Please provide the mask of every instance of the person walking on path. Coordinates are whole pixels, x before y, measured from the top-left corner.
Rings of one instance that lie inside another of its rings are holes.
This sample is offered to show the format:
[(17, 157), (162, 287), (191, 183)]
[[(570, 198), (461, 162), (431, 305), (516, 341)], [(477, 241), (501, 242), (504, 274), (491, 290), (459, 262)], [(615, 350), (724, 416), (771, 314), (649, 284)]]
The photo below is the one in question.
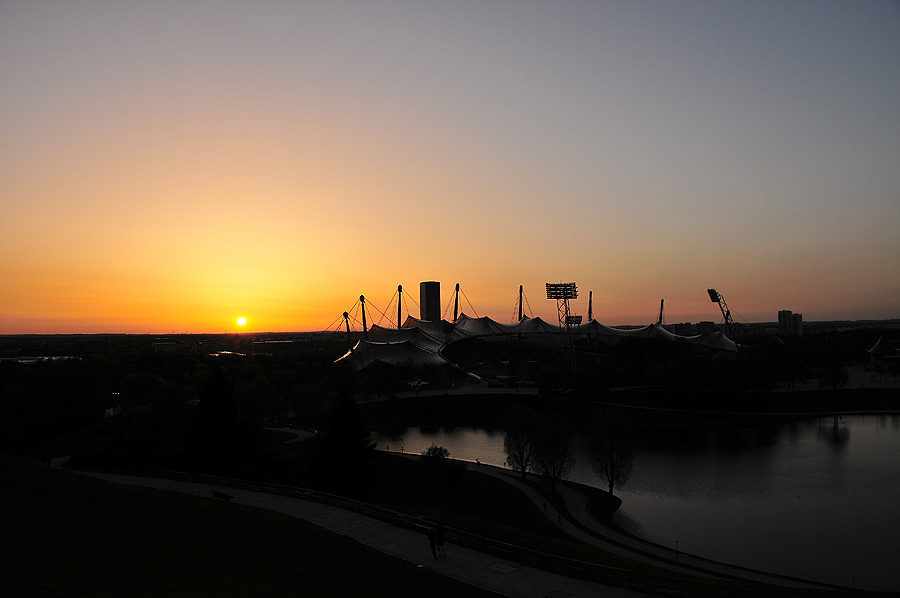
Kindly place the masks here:
[(436, 532), (436, 541), (438, 556), (442, 557), (446, 557), (446, 554), (444, 548), (445, 533), (444, 530), (443, 525), (439, 523)]
[(428, 536), (431, 551), (435, 561), (438, 560), (438, 556), (436, 550), (437, 533), (434, 527), (431, 527)]

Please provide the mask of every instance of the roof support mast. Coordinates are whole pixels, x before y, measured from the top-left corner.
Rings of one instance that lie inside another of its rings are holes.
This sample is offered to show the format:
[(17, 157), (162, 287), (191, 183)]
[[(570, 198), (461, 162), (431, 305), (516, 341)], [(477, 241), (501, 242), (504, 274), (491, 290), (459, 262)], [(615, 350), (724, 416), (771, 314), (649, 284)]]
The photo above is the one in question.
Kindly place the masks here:
[[(591, 322), (593, 320), (592, 311), (592, 291), (589, 291), (588, 317), (588, 322)], [(588, 332), (588, 341), (590, 344), (592, 340), (592, 336), (590, 332)]]
[(402, 299), (402, 285), (398, 285), (398, 310), (397, 329), (400, 330), (402, 322), (401, 321)]
[(365, 307), (365, 300), (364, 295), (360, 295), (360, 301), (362, 309), (362, 322), (363, 326), (364, 338), (366, 341), (368, 338)]
[(346, 329), (348, 343), (352, 348), (352, 340), (349, 322), (348, 315), (349, 317), (349, 313), (345, 311), (342, 315), (345, 321)]
[(520, 285), (519, 290), (518, 313), (518, 321), (521, 321), (523, 317), (523, 285)]
[[(518, 305), (518, 322), (521, 322), (523, 318), (523, 295), (524, 293), (523, 289), (523, 285), (520, 284), (519, 290)], [(521, 344), (522, 338), (521, 331), (518, 335), (518, 340)]]

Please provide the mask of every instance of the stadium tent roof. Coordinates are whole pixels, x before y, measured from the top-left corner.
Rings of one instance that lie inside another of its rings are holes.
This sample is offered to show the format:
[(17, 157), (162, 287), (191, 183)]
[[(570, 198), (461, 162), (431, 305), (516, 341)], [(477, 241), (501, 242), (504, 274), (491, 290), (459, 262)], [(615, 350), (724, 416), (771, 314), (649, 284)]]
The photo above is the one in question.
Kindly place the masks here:
[(488, 317), (472, 318), (462, 314), (457, 320), (455, 325), (468, 336), (473, 337), (493, 336), (514, 334), (518, 332), (519, 324), (501, 324), (492, 320)]
[(445, 359), (435, 352), (428, 351), (419, 347), (408, 341), (403, 341), (387, 343), (380, 343), (368, 341), (359, 341), (356, 345), (337, 361), (345, 359), (360, 369), (366, 367), (376, 361), (380, 361), (396, 365), (403, 365), (407, 364), (417, 367), (422, 367), (432, 365), (443, 365), (448, 363)]
[(596, 320), (592, 320), (579, 326), (576, 330), (579, 335), (590, 335), (598, 337), (608, 344), (614, 344), (619, 340), (623, 338), (663, 338), (667, 340), (680, 340), (686, 338), (671, 333), (658, 324), (652, 324), (642, 328), (626, 329), (613, 328), (600, 324)]
[[(424, 321), (409, 316), (400, 329), (385, 328), (375, 325), (368, 331), (368, 340), (361, 341), (340, 359), (347, 359), (359, 368), (365, 367), (375, 361), (381, 361), (393, 364), (438, 365), (450, 363), (440, 354), (446, 345), (468, 338), (479, 338), (516, 335), (545, 335), (549, 338), (556, 338), (566, 333), (564, 329), (546, 322), (539, 318), (524, 318), (515, 324), (501, 324), (487, 317), (472, 318), (462, 313), (454, 324), (445, 320), (435, 321)], [(681, 336), (670, 332), (657, 323), (642, 328), (628, 329), (608, 327), (593, 319), (574, 328), (574, 333), (581, 337), (589, 336), (611, 346), (625, 338), (661, 339), (682, 342), (718, 350), (734, 352), (738, 350), (737, 344), (720, 332), (708, 332), (693, 336)]]
[(883, 340), (883, 336), (881, 336), (873, 347), (868, 350), (867, 352), (873, 355), (880, 356), (886, 355), (887, 351)]
[(885, 342), (883, 336), (878, 338), (878, 340), (874, 346), (870, 349), (867, 352), (877, 359), (894, 360), (900, 359), (900, 351), (896, 345), (896, 341), (893, 342), (895, 346)]
[(414, 327), (407, 327), (399, 329), (392, 329), (373, 326), (369, 331), (367, 340), (374, 343), (385, 344), (407, 342), (421, 349), (429, 352), (436, 353), (447, 343), (441, 339), (430, 334), (424, 328)]
[(415, 329), (445, 345), (466, 337), (470, 335), (458, 325), (445, 320), (433, 321), (418, 320), (409, 315), (403, 325), (403, 329)]
[(523, 317), (523, 318), (518, 324), (518, 328), (517, 333), (536, 333), (541, 334), (548, 333), (560, 333), (560, 326), (550, 324), (541, 319), (540, 317), (534, 318)]
[(738, 345), (732, 340), (726, 337), (723, 332), (708, 331), (699, 335), (684, 337), (680, 337), (693, 344), (716, 349), (733, 352), (738, 352)]

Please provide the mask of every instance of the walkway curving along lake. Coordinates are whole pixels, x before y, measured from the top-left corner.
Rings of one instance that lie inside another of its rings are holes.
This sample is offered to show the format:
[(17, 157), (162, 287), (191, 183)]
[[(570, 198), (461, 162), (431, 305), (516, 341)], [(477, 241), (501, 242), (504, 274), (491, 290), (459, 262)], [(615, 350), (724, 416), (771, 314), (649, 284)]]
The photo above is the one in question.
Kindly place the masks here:
[[(900, 527), (900, 415), (848, 415), (750, 427), (640, 433), (632, 478), (618, 494), (624, 502), (614, 521), (623, 529), (652, 542), (681, 551), (725, 563), (849, 587), (886, 591), (900, 591), (900, 576), (895, 572), (900, 550), (896, 537)], [(433, 429), (410, 428), (401, 433), (373, 433), (379, 448), (418, 454), (433, 443), (446, 447), (454, 458), (504, 467), (503, 433), (473, 428)], [(601, 487), (582, 450), (569, 478), (573, 481)]]

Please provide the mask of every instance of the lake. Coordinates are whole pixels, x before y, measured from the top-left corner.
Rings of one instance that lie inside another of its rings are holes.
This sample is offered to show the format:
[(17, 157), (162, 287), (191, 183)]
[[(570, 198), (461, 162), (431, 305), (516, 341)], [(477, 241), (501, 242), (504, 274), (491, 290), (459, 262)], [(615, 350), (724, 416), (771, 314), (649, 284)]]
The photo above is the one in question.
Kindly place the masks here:
[[(900, 590), (900, 541), (900, 415), (847, 415), (763, 426), (640, 433), (637, 438), (633, 473), (624, 488), (615, 492), (624, 502), (613, 519), (620, 527), (643, 538), (673, 548), (677, 539), (679, 551), (760, 570), (870, 590)], [(410, 428), (401, 433), (372, 433), (380, 448), (419, 454), (433, 443), (447, 448), (452, 458), (504, 466), (503, 432), (474, 428), (434, 429)], [(576, 464), (567, 479), (606, 489), (606, 485), (592, 471), (579, 439)]]

